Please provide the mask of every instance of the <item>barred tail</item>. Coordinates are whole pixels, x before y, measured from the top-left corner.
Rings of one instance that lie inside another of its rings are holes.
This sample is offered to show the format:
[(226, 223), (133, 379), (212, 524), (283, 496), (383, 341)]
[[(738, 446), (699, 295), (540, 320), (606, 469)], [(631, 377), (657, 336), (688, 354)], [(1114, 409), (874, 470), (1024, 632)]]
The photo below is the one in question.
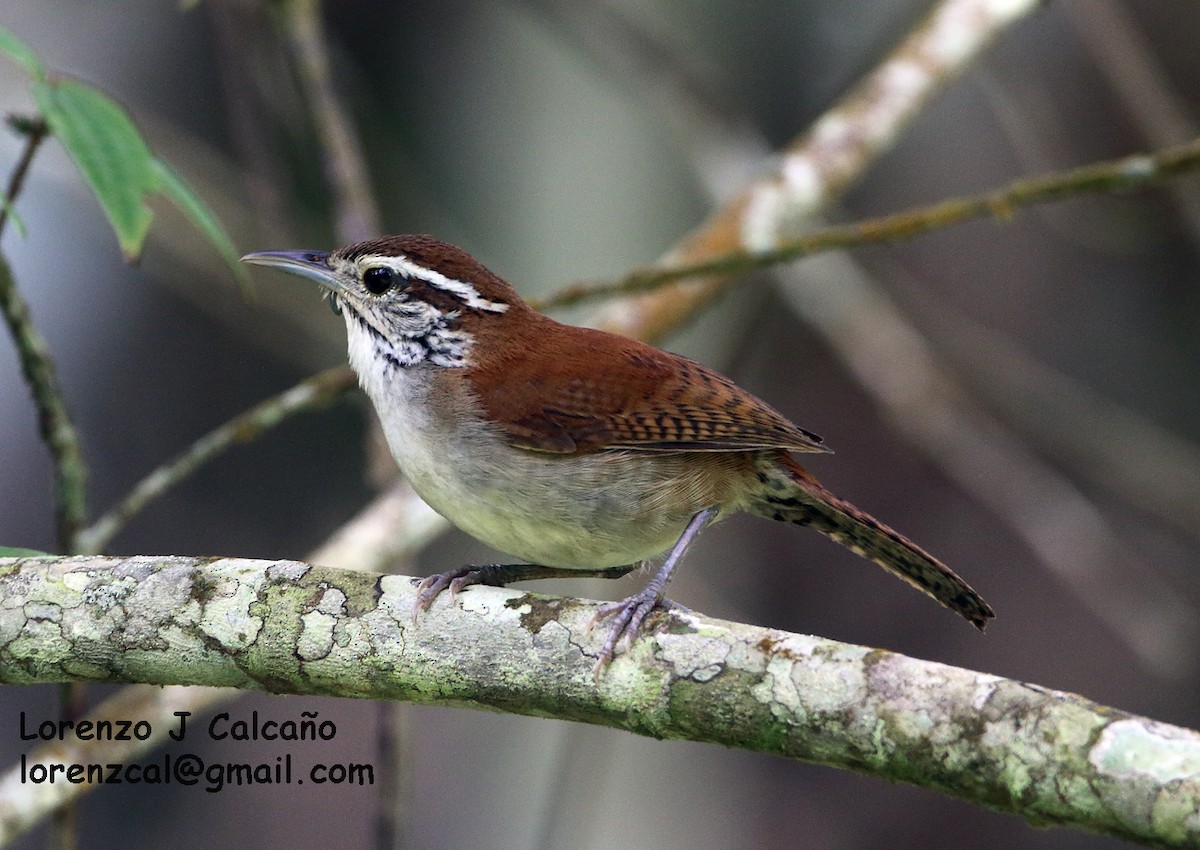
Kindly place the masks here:
[(759, 495), (745, 506), (749, 512), (767, 518), (811, 527), (874, 562), (963, 617), (982, 631), (994, 615), (992, 609), (976, 592), (944, 564), (914, 543), (848, 502), (832, 494), (790, 457), (782, 453), (777, 456), (767, 456), (758, 464), (758, 479), (763, 485)]

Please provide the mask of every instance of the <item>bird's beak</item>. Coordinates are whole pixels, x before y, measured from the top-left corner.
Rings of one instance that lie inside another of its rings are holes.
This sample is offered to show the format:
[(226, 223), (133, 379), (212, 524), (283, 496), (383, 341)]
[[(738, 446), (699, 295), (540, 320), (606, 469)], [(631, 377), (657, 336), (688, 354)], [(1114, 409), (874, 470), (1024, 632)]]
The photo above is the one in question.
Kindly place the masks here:
[(313, 280), (329, 291), (336, 294), (343, 290), (344, 286), (336, 274), (328, 265), (329, 252), (292, 250), (294, 251), (266, 251), (250, 253), (240, 258), (242, 262), (273, 268)]

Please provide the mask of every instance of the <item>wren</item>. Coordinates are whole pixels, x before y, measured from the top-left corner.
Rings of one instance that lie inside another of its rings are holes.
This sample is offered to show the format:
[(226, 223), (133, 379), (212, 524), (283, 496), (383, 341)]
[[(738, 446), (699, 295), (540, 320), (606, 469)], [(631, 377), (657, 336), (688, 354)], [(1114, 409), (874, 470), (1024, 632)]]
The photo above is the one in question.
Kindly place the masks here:
[(623, 640), (627, 646), (649, 613), (663, 602), (666, 585), (685, 551), (703, 527), (735, 511), (813, 528), (878, 564), (982, 629), (994, 615), (988, 604), (947, 566), (913, 542), (831, 492), (797, 463), (790, 453), (823, 452), (822, 441), (716, 371), (686, 358), (613, 333), (562, 324), (531, 309), (511, 286), (463, 250), (423, 235), (404, 235), (363, 242), (334, 251), (271, 251), (248, 254), (243, 260), (310, 278), (323, 287), (346, 322), (349, 361), (378, 413), (389, 447), (404, 476), (431, 507), (478, 540), (529, 563), (461, 567), (422, 581), (416, 610), (427, 609), (445, 589), (562, 575), (623, 575), (642, 562), (667, 552), (663, 564), (642, 592), (601, 607), (593, 622), (611, 618), (611, 627), (596, 664), (599, 674)]

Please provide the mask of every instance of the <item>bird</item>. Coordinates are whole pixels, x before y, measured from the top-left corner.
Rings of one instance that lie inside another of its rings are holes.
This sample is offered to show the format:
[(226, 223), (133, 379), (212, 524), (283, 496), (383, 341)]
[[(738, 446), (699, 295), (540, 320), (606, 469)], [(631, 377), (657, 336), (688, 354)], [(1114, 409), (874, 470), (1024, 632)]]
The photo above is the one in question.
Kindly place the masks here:
[(698, 362), (618, 334), (558, 322), (527, 305), (514, 287), (459, 247), (422, 235), (394, 235), (356, 243), (333, 251), (286, 250), (251, 252), (241, 260), (308, 278), (320, 285), (346, 323), (348, 360), (377, 413), (392, 456), (421, 499), (463, 531), (523, 563), (461, 566), (423, 579), (418, 588), (414, 617), (448, 589), (452, 596), (471, 584), (500, 585), (533, 578), (579, 575), (618, 577), (665, 553), (665, 558), (643, 590), (599, 608), (591, 624), (610, 623), (595, 664), (597, 676), (633, 639), (652, 610), (672, 606), (665, 589), (685, 552), (703, 528), (737, 511), (815, 529), (897, 576), (983, 630), (995, 613), (982, 597), (946, 565), (912, 541), (827, 489), (792, 456), (827, 451), (821, 438), (797, 425), (725, 376)]

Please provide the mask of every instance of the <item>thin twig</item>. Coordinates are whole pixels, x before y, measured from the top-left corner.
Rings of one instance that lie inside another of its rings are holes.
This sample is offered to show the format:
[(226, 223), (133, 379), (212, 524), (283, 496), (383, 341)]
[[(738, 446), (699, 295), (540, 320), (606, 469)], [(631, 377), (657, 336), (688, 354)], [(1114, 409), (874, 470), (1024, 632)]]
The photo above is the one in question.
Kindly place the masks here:
[[(77, 553), (77, 533), (86, 518), (86, 468), (82, 458), (77, 433), (68, 413), (48, 346), (32, 322), (28, 305), (19, 291), (6, 260), (0, 254), (0, 305), (18, 350), (23, 374), (30, 387), (39, 416), (40, 429), (54, 462), (56, 524), (58, 531), (58, 545), (63, 552)], [(26, 137), (26, 143), (12, 173), (0, 211), (0, 235), (30, 170), (34, 156), (50, 131), (44, 118), (13, 116), (8, 119), (9, 126)], [(72, 850), (77, 844), (77, 806), (71, 801), (55, 811), (51, 841), (56, 850)], [(84, 702), (84, 686), (76, 681), (60, 685), (61, 718), (72, 721), (81, 713)]]
[[(7, 260), (0, 254), (0, 308), (17, 349), (23, 376), (30, 389), (38, 414), (40, 433), (50, 452), (54, 467), (55, 508), (58, 546), (63, 552), (76, 552), (76, 536), (86, 519), (86, 472), (77, 432), (70, 417), (48, 346), (32, 321), (28, 304), (18, 289)], [(12, 124), (26, 134), (26, 145), (11, 175), (6, 194), (8, 205), (13, 204), (22, 187), (35, 153), (49, 131), (43, 121), (35, 120)], [(8, 217), (0, 212), (0, 229)]]
[[(1150, 43), (1133, 10), (1120, 0), (1091, 0), (1087, 4), (1069, 3), (1061, 4), (1060, 9), (1076, 31), (1084, 47), (1092, 53), (1093, 67), (1105, 80), (1124, 111), (1151, 147), (1162, 147), (1180, 142), (1200, 132), (1194, 109), (1185, 91), (1174, 88), (1164, 58)], [(1200, 235), (1200, 195), (1195, 184), (1176, 184), (1171, 185), (1171, 197), (1194, 239)]]
[(380, 218), (370, 185), (368, 171), (352, 118), (343, 107), (333, 84), (318, 0), (290, 0), (284, 4), (286, 33), (320, 140), (330, 190), (333, 196), (336, 230), (339, 243), (346, 244), (377, 236), (380, 232)]
[(41, 143), (49, 133), (49, 128), (42, 116), (30, 116), (10, 115), (6, 121), (13, 130), (26, 137), (26, 144), (13, 170), (5, 196), (5, 203), (0, 206), (0, 235), (2, 235), (11, 208), (22, 189), (34, 156)]
[(778, 242), (773, 248), (759, 252), (741, 248), (685, 265), (657, 266), (634, 270), (617, 281), (603, 284), (582, 284), (566, 288), (537, 304), (542, 308), (569, 306), (586, 300), (652, 291), (677, 280), (714, 275), (735, 275), (776, 266), (818, 252), (910, 239), (931, 231), (985, 217), (1008, 221), (1020, 208), (1095, 192), (1127, 192), (1151, 186), (1184, 173), (1200, 169), (1200, 138), (1185, 144), (1160, 151), (1092, 164), (1068, 171), (1017, 180), (1002, 189), (844, 225), (831, 226), (803, 236)]
[(221, 2), (204, 4), (213, 26), (216, 60), (232, 145), (244, 176), (246, 197), (255, 213), (256, 234), (267, 245), (281, 245), (297, 229), (292, 226), (294, 208), (286, 202), (291, 185), (290, 174), (274, 151), (266, 119), (273, 105), (265, 91), (264, 75), (280, 73), (276, 50), (263, 45), (273, 30), (271, 8), (259, 2)]
[[(383, 232), (379, 208), (370, 184), (369, 171), (352, 116), (345, 110), (337, 94), (331, 71), (319, 0), (288, 0), (284, 4), (284, 30), (300, 76), (302, 91), (317, 130), (320, 150), (333, 203), (336, 241), (344, 245), (375, 237)], [(370, 415), (368, 432), (365, 443), (369, 481), (378, 487), (384, 487), (395, 479), (396, 471), (376, 416)]]
[(329, 369), (308, 378), (286, 391), (263, 401), (200, 438), (177, 457), (155, 469), (138, 483), (123, 500), (78, 535), (78, 552), (85, 554), (99, 554), (120, 530), (135, 516), (200, 467), (236, 444), (251, 441), (296, 413), (326, 404), (354, 385), (354, 376), (348, 365)]

